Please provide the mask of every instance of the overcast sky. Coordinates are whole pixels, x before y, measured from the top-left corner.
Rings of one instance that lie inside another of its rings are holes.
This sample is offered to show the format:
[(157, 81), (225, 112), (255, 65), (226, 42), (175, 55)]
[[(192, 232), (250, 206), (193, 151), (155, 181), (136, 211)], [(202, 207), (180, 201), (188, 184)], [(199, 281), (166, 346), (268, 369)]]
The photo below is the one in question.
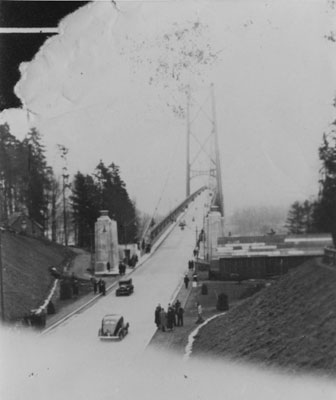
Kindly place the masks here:
[[(224, 1), (179, 1), (117, 2), (117, 8), (110, 2), (96, 2), (83, 7), (61, 21), (60, 34), (49, 38), (31, 62), (21, 66), (22, 76), (15, 89), (26, 110), (5, 110), (1, 118), (10, 122), (13, 134), (21, 138), (26, 129), (27, 118), (42, 134), (48, 150), (48, 161), (56, 170), (60, 171), (60, 160), (55, 144), (60, 143), (69, 148), (68, 165), (70, 172), (92, 173), (99, 160), (118, 164), (131, 196), (142, 210), (152, 212), (162, 196), (159, 211), (166, 212), (185, 196), (185, 151), (186, 121), (184, 114), (186, 101), (185, 88), (190, 84), (192, 96), (191, 119), (197, 115), (197, 102), (210, 115), (209, 86), (214, 83), (223, 180), (225, 210), (228, 214), (238, 207), (258, 205), (288, 205), (296, 200), (303, 200), (316, 194), (319, 168), (318, 149), (323, 133), (335, 118), (332, 105), (335, 92), (335, 45), (324, 37), (332, 28), (334, 13), (329, 1), (272, 1), (252, 0)], [(212, 130), (205, 113), (201, 114), (193, 122), (192, 128), (194, 135), (207, 136)], [(191, 189), (202, 183), (195, 181)]]

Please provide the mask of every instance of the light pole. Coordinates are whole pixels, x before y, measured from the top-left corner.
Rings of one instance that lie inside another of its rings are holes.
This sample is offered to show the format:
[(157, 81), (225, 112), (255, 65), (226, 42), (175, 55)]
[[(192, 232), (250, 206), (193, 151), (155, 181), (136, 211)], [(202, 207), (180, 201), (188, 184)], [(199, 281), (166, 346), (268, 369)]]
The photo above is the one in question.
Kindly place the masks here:
[(67, 187), (67, 183), (66, 181), (69, 177), (69, 175), (64, 173), (63, 172), (62, 178), (63, 176), (63, 216), (64, 234), (65, 246), (68, 246), (67, 224), (66, 205), (65, 188)]

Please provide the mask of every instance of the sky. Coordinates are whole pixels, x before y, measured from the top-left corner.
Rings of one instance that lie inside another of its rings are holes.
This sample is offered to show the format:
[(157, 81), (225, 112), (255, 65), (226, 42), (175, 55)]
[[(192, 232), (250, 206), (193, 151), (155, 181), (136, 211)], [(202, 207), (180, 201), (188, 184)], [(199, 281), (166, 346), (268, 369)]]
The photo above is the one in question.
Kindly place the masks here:
[[(246, 0), (196, 1), (125, 1), (116, 3), (99, 1), (84, 6), (60, 21), (59, 34), (48, 39), (30, 62), (20, 64), (21, 77), (15, 87), (15, 92), (23, 104), (22, 108), (5, 110), (0, 116), (1, 120), (9, 123), (13, 134), (22, 139), (30, 126), (35, 126), (41, 133), (47, 149), (48, 162), (59, 173), (63, 165), (56, 144), (61, 144), (69, 148), (67, 165), (70, 172), (92, 173), (100, 160), (118, 165), (131, 197), (142, 211), (151, 213), (156, 208), (164, 214), (185, 197), (186, 131), (186, 88), (190, 87), (191, 97), (190, 118), (192, 122), (192, 152), (196, 155), (198, 147), (196, 137), (204, 139), (211, 133), (211, 105), (210, 86), (213, 82), (223, 183), (225, 213), (229, 214), (238, 208), (262, 205), (287, 206), (297, 200), (301, 201), (318, 194), (318, 146), (336, 115), (332, 105), (336, 87), (335, 64), (335, 44), (325, 38), (335, 25), (335, 10), (329, 1), (279, 1)], [(192, 183), (192, 189), (197, 189), (204, 182), (197, 178)], [(204, 158), (198, 161), (200, 169), (207, 165)]]

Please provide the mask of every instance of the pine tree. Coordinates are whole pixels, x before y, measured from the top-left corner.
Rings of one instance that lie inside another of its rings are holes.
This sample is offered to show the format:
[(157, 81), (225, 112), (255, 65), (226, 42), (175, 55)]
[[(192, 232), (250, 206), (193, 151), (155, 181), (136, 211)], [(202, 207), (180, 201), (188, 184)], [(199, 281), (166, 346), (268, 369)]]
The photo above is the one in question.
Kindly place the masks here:
[(73, 216), (75, 226), (76, 238), (76, 244), (80, 247), (92, 248), (94, 237), (94, 225), (99, 215), (100, 205), (100, 201), (98, 187), (92, 176), (83, 174), (78, 171), (74, 178), (72, 188), (72, 195), (70, 198), (72, 202)]
[(286, 222), (286, 226), (289, 232), (289, 233), (296, 234), (301, 234), (305, 232), (305, 211), (303, 206), (300, 202), (296, 201), (292, 205), (288, 213), (287, 221)]
[(41, 143), (41, 137), (38, 131), (34, 127), (28, 134), (26, 138), (23, 142), (24, 148), (26, 152), (26, 169), (27, 173), (26, 194), (25, 198), (29, 216), (44, 227), (45, 221), (45, 215), (47, 211), (48, 203), (46, 194), (50, 189), (51, 183), (49, 178), (50, 176), (45, 156), (45, 151), (44, 147)]
[[(336, 245), (336, 133), (334, 127), (333, 128), (329, 135), (324, 134), (322, 144), (319, 149), (319, 156), (322, 163), (319, 198), (317, 200), (314, 212), (314, 225), (318, 231), (329, 232), (332, 234), (334, 245)], [(336, 121), (334, 121), (333, 126), (336, 126)]]

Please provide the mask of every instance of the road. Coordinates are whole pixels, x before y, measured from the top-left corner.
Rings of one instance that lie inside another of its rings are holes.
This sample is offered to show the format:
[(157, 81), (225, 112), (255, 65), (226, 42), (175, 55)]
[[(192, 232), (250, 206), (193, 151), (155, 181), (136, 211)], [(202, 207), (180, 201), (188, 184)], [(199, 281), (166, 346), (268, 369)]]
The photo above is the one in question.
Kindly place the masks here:
[[(155, 330), (154, 319), (154, 310), (159, 301), (165, 308), (181, 282), (195, 243), (196, 224), (200, 229), (203, 216), (203, 206), (207, 196), (204, 192), (189, 208), (186, 217), (187, 227), (182, 232), (177, 226), (150, 259), (133, 274), (135, 293), (129, 297), (116, 297), (114, 291), (83, 312), (74, 316), (44, 336), (0, 331), (1, 354), (0, 399), (31, 400), (91, 400), (138, 399), (150, 400), (181, 399), (186, 400), (219, 398), (238, 399), (306, 400), (317, 399), (331, 400), (336, 398), (336, 389), (333, 383), (320, 378), (309, 376), (294, 377), (254, 365), (239, 364), (228, 361), (200, 360), (182, 361), (182, 354), (170, 354), (163, 352), (145, 350)], [(120, 311), (130, 323), (130, 333), (122, 342), (100, 342), (97, 335), (103, 314)]]
[[(76, 386), (83, 387), (83, 383), (97, 374), (97, 379), (112, 375), (117, 376), (117, 371), (129, 369), (136, 361), (140, 360), (148, 344), (156, 329), (154, 322), (154, 310), (159, 302), (165, 309), (183, 280), (196, 241), (196, 225), (200, 231), (203, 218), (203, 207), (207, 194), (203, 193), (190, 205), (184, 217), (187, 225), (183, 231), (177, 225), (159, 248), (143, 265), (134, 272), (132, 276), (135, 289), (134, 294), (128, 297), (116, 297), (114, 290), (83, 312), (75, 315), (42, 337), (20, 336), (16, 347), (23, 348), (24, 360), (16, 372), (21, 375), (23, 384), (17, 387), (18, 394), (22, 394), (28, 391), (42, 394), (51, 397), (60, 398), (61, 392), (64, 396)], [(130, 324), (130, 332), (122, 342), (101, 342), (97, 335), (103, 316), (109, 313), (121, 313)]]

